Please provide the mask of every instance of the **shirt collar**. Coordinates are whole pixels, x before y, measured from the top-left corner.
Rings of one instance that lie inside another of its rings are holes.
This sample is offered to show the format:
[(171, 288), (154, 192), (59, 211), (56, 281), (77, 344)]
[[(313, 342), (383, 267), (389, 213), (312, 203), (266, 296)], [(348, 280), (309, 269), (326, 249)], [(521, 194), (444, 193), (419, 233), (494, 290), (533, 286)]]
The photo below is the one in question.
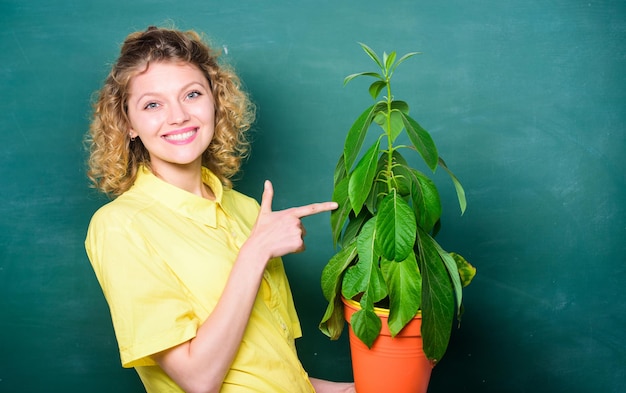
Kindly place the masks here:
[(160, 179), (156, 176), (145, 166), (141, 166), (138, 171), (134, 187), (150, 197), (167, 208), (187, 217), (191, 219), (213, 227), (217, 227), (217, 207), (221, 205), (223, 196), (223, 187), (220, 180), (208, 168), (202, 167), (202, 178), (203, 182), (210, 187), (215, 197), (215, 201), (208, 200), (181, 189)]

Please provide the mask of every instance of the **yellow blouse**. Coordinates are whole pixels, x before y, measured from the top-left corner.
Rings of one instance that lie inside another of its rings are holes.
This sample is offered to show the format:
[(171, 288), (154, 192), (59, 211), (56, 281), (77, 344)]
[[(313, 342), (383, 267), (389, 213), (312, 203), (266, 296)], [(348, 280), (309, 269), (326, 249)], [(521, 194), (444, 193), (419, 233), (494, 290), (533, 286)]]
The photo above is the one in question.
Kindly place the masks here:
[[(218, 302), (240, 248), (248, 236), (258, 214), (259, 206), (255, 200), (233, 190), (224, 189), (218, 178), (203, 167), (203, 180), (212, 190), (216, 197), (215, 201), (206, 200), (162, 181), (142, 167), (132, 188), (97, 211), (92, 218), (85, 243), (87, 253), (109, 306), (123, 366), (135, 368), (149, 393), (183, 392), (152, 359), (151, 355), (190, 340)], [(302, 335), (282, 261), (274, 258), (268, 264), (239, 350), (224, 381), (222, 392), (315, 392), (297, 356), (294, 339)]]

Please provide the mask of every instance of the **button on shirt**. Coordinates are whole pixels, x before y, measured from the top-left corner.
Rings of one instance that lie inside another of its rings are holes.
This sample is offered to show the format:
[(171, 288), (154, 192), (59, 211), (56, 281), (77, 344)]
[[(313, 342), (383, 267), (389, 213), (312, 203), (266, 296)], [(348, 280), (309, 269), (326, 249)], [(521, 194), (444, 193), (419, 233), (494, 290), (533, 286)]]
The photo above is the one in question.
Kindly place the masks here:
[[(85, 243), (88, 255), (108, 303), (119, 347), (123, 367), (135, 367), (148, 392), (183, 392), (149, 356), (192, 339), (200, 326), (217, 304), (242, 244), (247, 238), (258, 214), (259, 206), (255, 200), (233, 190), (223, 188), (218, 178), (203, 167), (203, 180), (215, 194), (215, 201), (204, 199), (164, 182), (142, 166), (133, 187), (113, 201), (99, 209), (92, 218)], [(282, 261), (277, 258), (268, 262), (240, 348), (224, 381), (222, 392), (315, 392), (297, 356), (294, 339), (302, 335)]]

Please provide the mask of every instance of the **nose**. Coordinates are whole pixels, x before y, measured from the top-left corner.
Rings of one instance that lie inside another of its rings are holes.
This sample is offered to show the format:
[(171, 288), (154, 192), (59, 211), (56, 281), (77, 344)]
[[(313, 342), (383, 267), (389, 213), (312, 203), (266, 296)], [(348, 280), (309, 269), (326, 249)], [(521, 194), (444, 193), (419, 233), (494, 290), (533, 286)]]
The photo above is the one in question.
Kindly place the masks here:
[(189, 119), (189, 115), (183, 103), (178, 102), (174, 102), (170, 105), (170, 109), (168, 115), (168, 120), (170, 124), (179, 124), (184, 122)]

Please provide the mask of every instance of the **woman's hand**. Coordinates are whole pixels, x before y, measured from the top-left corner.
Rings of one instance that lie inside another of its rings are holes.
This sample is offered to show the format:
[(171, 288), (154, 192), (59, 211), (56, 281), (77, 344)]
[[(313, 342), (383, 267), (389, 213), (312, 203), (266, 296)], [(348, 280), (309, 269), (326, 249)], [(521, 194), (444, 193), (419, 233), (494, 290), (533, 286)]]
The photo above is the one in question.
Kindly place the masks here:
[(294, 253), (303, 251), (305, 247), (303, 239), (306, 232), (300, 218), (336, 209), (338, 205), (336, 202), (329, 202), (315, 203), (279, 211), (272, 211), (272, 202), (274, 193), (272, 184), (269, 180), (265, 181), (259, 215), (248, 240), (246, 246), (252, 246), (257, 247), (258, 251), (262, 253), (267, 253), (268, 260), (275, 257), (280, 257), (290, 253)]

